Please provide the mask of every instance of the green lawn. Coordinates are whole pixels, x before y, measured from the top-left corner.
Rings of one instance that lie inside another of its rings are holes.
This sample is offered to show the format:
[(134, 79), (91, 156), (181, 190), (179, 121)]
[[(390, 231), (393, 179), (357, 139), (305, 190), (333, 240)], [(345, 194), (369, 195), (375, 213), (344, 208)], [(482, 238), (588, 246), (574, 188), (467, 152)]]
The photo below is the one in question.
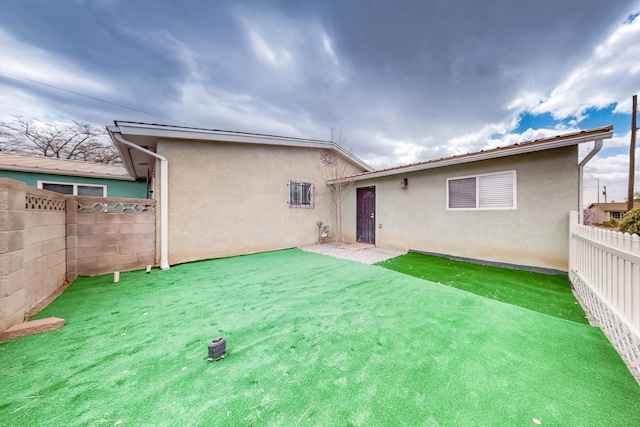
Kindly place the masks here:
[[(0, 426), (128, 425), (133, 426), (335, 426), (506, 426), (596, 426), (640, 426), (640, 388), (604, 336), (595, 328), (385, 269), (291, 249), (267, 253), (186, 264), (163, 271), (122, 273), (118, 284), (111, 275), (80, 278), (37, 317), (58, 316), (67, 320), (62, 330), (0, 342)], [(208, 341), (220, 335), (227, 339), (228, 357), (217, 362), (206, 362)]]
[(580, 323), (588, 323), (583, 310), (571, 292), (570, 283), (566, 274), (551, 275), (528, 271), (503, 268), (467, 262), (413, 252), (403, 255), (377, 264), (383, 267), (416, 277), (470, 292), (488, 298), (536, 311), (542, 313)]

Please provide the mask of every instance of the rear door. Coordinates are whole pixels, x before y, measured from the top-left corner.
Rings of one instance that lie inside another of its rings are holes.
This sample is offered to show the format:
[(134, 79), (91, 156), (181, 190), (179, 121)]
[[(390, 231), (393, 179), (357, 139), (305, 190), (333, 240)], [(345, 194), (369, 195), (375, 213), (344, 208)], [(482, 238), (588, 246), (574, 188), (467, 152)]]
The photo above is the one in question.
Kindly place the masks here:
[(362, 188), (357, 188), (357, 241), (362, 243), (375, 244), (375, 187), (366, 187)]

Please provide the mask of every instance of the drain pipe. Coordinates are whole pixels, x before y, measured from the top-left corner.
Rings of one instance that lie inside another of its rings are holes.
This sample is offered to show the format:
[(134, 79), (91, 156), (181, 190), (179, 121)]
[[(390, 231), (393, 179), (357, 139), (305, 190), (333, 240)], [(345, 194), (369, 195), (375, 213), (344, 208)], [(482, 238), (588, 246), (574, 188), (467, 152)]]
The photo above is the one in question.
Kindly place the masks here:
[(578, 220), (579, 224), (583, 224), (584, 215), (583, 198), (583, 170), (585, 165), (599, 152), (603, 145), (603, 140), (601, 139), (596, 140), (593, 148), (585, 157), (579, 164), (579, 216)]
[(162, 270), (167, 270), (170, 268), (168, 260), (168, 160), (164, 157), (144, 148), (125, 140), (120, 133), (115, 133), (114, 131), (113, 135), (116, 140), (124, 145), (143, 152), (154, 157), (160, 161), (160, 197), (161, 201), (160, 208), (160, 236), (161, 234), (160, 243), (160, 266)]

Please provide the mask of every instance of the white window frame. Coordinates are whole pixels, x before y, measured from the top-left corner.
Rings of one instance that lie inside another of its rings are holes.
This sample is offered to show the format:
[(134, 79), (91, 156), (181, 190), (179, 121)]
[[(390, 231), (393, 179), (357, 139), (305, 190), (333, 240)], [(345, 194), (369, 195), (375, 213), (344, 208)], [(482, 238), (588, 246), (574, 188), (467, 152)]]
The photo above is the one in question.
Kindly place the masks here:
[[(447, 210), (453, 211), (470, 210), (517, 210), (517, 177), (516, 170), (509, 170), (507, 171), (495, 172), (489, 173), (447, 178), (446, 183), (446, 204)], [(481, 191), (480, 178), (501, 175), (511, 174), (512, 182), (512, 206), (485, 207), (480, 206), (481, 199), (480, 195)], [(454, 208), (450, 207), (450, 182), (456, 180), (469, 179), (471, 178), (475, 178), (475, 207), (466, 207)]]
[[(291, 180), (288, 183), (288, 204), (290, 208), (305, 208), (310, 209), (314, 208), (314, 185), (313, 183)], [(304, 188), (308, 187), (307, 194), (304, 194)]]
[(71, 182), (61, 182), (45, 180), (37, 180), (37, 188), (42, 190), (45, 184), (62, 185), (73, 186), (73, 195), (76, 196), (78, 195), (78, 186), (87, 187), (97, 187), (102, 188), (102, 197), (107, 197), (107, 186), (105, 185), (91, 184)]

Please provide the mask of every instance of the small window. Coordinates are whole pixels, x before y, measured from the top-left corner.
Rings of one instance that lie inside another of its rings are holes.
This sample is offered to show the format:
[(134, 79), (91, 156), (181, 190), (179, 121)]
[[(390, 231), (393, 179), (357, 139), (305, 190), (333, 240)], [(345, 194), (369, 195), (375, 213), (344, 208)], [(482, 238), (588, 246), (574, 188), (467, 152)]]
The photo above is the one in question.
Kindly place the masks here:
[(619, 211), (614, 211), (612, 212), (611, 213), (611, 217), (615, 218), (616, 219), (621, 220), (623, 217), (623, 213)]
[(461, 209), (516, 209), (516, 171), (507, 171), (498, 173), (447, 179), (447, 207), (452, 210)]
[(294, 207), (313, 208), (313, 193), (314, 187), (312, 183), (309, 183), (297, 181), (289, 181), (289, 207)]
[(94, 185), (84, 184), (66, 183), (56, 182), (38, 181), (37, 184), (38, 188), (64, 194), (82, 196), (90, 196), (107, 197), (107, 190), (106, 185)]

